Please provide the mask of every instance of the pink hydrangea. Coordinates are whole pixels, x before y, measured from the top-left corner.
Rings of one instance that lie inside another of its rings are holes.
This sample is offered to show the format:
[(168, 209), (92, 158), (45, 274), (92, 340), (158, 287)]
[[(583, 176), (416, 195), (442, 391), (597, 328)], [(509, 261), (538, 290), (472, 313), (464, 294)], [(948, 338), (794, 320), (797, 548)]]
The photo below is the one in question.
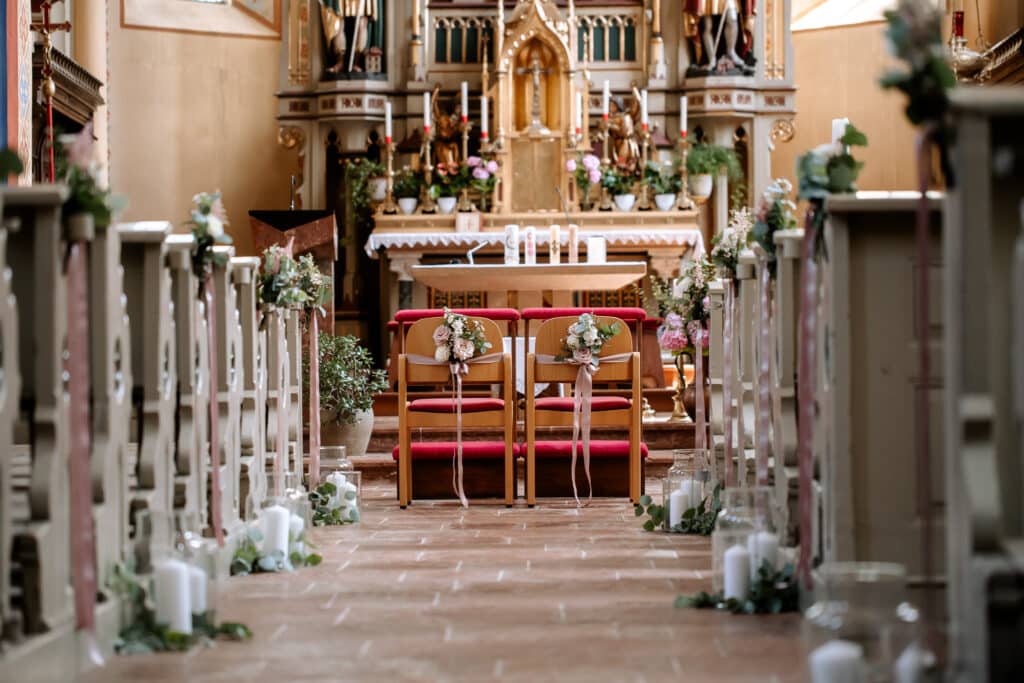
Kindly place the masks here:
[(566, 163), (566, 170), (570, 173), (574, 173), (577, 169), (577, 163), (575, 159), (569, 159)]
[(491, 160), (486, 163), (486, 168), (489, 173), (494, 174), (499, 170), (498, 162)]
[(688, 339), (685, 333), (680, 329), (664, 329), (659, 338), (659, 344), (664, 350), (671, 351), (683, 351), (688, 345)]
[(591, 154), (587, 154), (583, 156), (582, 161), (583, 166), (589, 171), (597, 170), (600, 165), (600, 161), (597, 156)]
[(601, 178), (601, 172), (597, 169), (590, 169), (589, 172), (589, 181), (592, 183), (596, 183), (600, 182)]
[(475, 179), (481, 180), (485, 180), (489, 179), (490, 175), (487, 169), (481, 166), (476, 166), (473, 170), (472, 174)]
[(681, 329), (683, 324), (682, 317), (677, 313), (673, 312), (666, 315), (665, 320), (666, 325), (670, 328), (677, 329)]
[(477, 156), (469, 156), (466, 161), (466, 165), (471, 168), (479, 167), (482, 163), (482, 159)]

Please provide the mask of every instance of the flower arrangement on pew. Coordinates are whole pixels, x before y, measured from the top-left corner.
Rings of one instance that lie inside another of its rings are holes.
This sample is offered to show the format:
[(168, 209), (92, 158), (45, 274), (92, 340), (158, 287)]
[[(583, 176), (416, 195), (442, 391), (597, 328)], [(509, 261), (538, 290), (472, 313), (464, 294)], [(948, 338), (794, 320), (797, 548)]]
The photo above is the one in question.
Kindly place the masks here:
[(434, 358), (438, 362), (448, 362), (458, 374), (468, 374), (467, 362), (475, 356), (481, 355), (493, 346), (487, 341), (482, 323), (452, 311), (446, 307), (443, 312), (443, 322), (434, 330), (433, 339), (436, 346)]
[[(722, 508), (721, 497), (722, 484), (718, 483), (710, 497), (706, 497), (695, 507), (689, 508), (683, 512), (680, 522), (668, 529), (669, 533), (710, 536), (713, 530), (718, 516)], [(641, 517), (646, 514), (650, 517), (642, 523), (645, 531), (653, 531), (664, 527), (667, 510), (667, 506), (655, 504), (651, 496), (645, 494), (641, 496), (638, 503), (634, 507), (635, 517)]]
[(600, 324), (592, 313), (582, 313), (576, 321), (567, 328), (567, 335), (563, 342), (561, 354), (555, 357), (555, 361), (591, 367), (596, 371), (599, 367), (600, 361), (600, 352), (607, 341), (620, 332), (620, 327), (618, 323), (607, 325)]
[(296, 263), (296, 286), (306, 295), (302, 304), (308, 311), (315, 311), (321, 315), (326, 315), (325, 306), (330, 302), (333, 291), (331, 278), (322, 272), (316, 264), (311, 254), (303, 254)]
[[(64, 214), (69, 217), (80, 214), (91, 216), (95, 225), (105, 226), (111, 224), (115, 215), (125, 207), (128, 202), (99, 185), (99, 167), (94, 154), (93, 128), (91, 121), (79, 133), (59, 136), (55, 148), (56, 179), (68, 185), (69, 195), (63, 208)], [(8, 168), (0, 175), (5, 180), (8, 172), (20, 172), (21, 163), (16, 154), (13, 158), (7, 155)]]
[(214, 264), (223, 265), (227, 256), (213, 252), (213, 245), (218, 244), (230, 245), (232, 241), (231, 236), (227, 234), (226, 228), (229, 224), (220, 191), (211, 193), (201, 192), (192, 197), (193, 204), (188, 225), (195, 240), (195, 247), (192, 255), (193, 271), (200, 280), (200, 287)]
[(200, 643), (206, 644), (218, 638), (237, 641), (251, 639), (252, 631), (244, 624), (232, 622), (216, 623), (214, 610), (191, 613), (191, 632), (172, 629), (169, 624), (159, 622), (154, 606), (155, 594), (152, 586), (147, 586), (131, 568), (124, 565), (115, 566), (109, 582), (110, 590), (119, 597), (130, 615), (127, 625), (123, 628), (114, 644), (115, 651), (119, 654), (148, 654), (156, 652), (185, 651)]
[(290, 248), (272, 245), (263, 252), (263, 264), (260, 270), (258, 285), (258, 295), (261, 303), (282, 308), (294, 306), (304, 306), (309, 300), (309, 295), (303, 288), (299, 266), (292, 256)]
[(578, 199), (581, 210), (587, 210), (591, 207), (590, 195), (592, 187), (600, 183), (602, 179), (599, 157), (590, 153), (578, 153), (576, 159), (569, 159), (566, 163), (566, 170), (573, 178), (579, 191)]
[[(233, 555), (230, 570), (231, 575), (245, 575), (253, 573), (291, 571), (302, 566), (318, 566), (322, 561), (322, 557), (318, 554), (308, 551), (315, 547), (308, 538), (298, 516), (285, 510), (289, 517), (284, 527), (285, 534), (280, 534), (273, 515), (276, 510), (272, 507), (264, 509), (257, 524), (249, 526), (245, 535), (240, 539)], [(277, 536), (285, 536), (278, 540)]]
[(752, 237), (751, 232), (753, 225), (753, 216), (747, 207), (731, 210), (729, 224), (725, 230), (713, 238), (710, 259), (716, 267), (718, 276), (725, 279), (734, 279), (740, 252), (748, 245)]
[(750, 234), (752, 241), (757, 243), (765, 253), (771, 275), (774, 277), (776, 266), (776, 259), (774, 239), (774, 233), (780, 230), (793, 229), (797, 226), (794, 214), (797, 205), (788, 197), (792, 191), (792, 185), (786, 178), (777, 178), (766, 189), (759, 200), (755, 214), (755, 221)]
[(715, 276), (715, 266), (705, 258), (695, 261), (690, 261), (684, 268), (681, 276), (674, 284), (670, 293), (664, 289), (656, 290), (655, 294), (664, 305), (665, 320), (658, 332), (659, 345), (665, 350), (671, 351), (675, 356), (685, 353), (695, 354), (696, 350), (696, 339), (700, 336), (702, 349), (707, 349), (709, 344), (708, 336), (705, 331), (710, 317), (710, 302), (708, 296), (708, 286)]
[(681, 595), (676, 598), (675, 604), (676, 608), (711, 608), (738, 614), (776, 614), (799, 611), (799, 587), (793, 564), (786, 564), (781, 570), (765, 560), (757, 570), (755, 579), (751, 582), (746, 596), (742, 597), (731, 596), (726, 598), (723, 593), (712, 593), (702, 592), (692, 595)]
[(825, 220), (824, 201), (829, 194), (856, 192), (855, 182), (864, 164), (855, 159), (849, 151), (852, 146), (867, 146), (867, 137), (850, 123), (847, 123), (844, 133), (838, 142), (819, 145), (798, 158), (797, 164), (798, 186), (798, 198), (808, 200), (811, 205), (811, 220), (818, 233), (818, 246), (819, 254), (823, 241), (823, 228)]

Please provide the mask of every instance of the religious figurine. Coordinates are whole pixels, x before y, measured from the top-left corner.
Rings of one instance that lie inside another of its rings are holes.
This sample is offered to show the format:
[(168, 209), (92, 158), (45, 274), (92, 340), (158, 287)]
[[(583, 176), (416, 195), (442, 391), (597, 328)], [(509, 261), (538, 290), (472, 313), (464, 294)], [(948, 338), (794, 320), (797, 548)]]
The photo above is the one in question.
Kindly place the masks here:
[(688, 75), (705, 75), (709, 73), (717, 73), (750, 75), (754, 74), (752, 49), (756, 0), (686, 0), (684, 7), (684, 32), (693, 49), (693, 57)]
[(431, 99), (432, 107), (432, 120), (434, 139), (432, 143), (433, 149), (433, 165), (448, 164), (454, 164), (458, 165), (461, 161), (461, 141), (463, 129), (461, 105), (457, 102), (452, 113), (442, 111), (439, 98), (440, 84), (436, 84), (433, 90)]
[(331, 56), (335, 62), (325, 69), (328, 74), (363, 72), (366, 66), (365, 57), (370, 41), (370, 29), (369, 22), (378, 20), (378, 0), (319, 0), (320, 4), (323, 33)]
[(541, 119), (541, 101), (542, 77), (548, 73), (547, 69), (542, 68), (538, 53), (534, 51), (531, 55), (529, 68), (518, 68), (515, 72), (519, 75), (529, 74), (531, 78), (531, 107), (529, 128), (532, 132), (545, 135), (550, 133), (549, 129), (544, 124)]
[(620, 168), (631, 171), (635, 171), (640, 163), (640, 152), (638, 138), (638, 124), (640, 116), (640, 110), (641, 94), (634, 85), (633, 90), (633, 99), (629, 109), (625, 107), (622, 98), (616, 97), (610, 100), (608, 130), (612, 162)]

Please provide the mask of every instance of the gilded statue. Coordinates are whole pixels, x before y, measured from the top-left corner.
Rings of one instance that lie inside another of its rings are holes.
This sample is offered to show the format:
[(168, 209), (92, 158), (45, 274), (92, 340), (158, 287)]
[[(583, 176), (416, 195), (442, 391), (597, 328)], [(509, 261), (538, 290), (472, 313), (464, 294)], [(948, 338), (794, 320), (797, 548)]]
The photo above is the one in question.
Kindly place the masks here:
[(636, 170), (640, 162), (640, 152), (638, 128), (640, 117), (641, 95), (637, 88), (633, 85), (633, 97), (629, 108), (625, 106), (622, 98), (616, 97), (610, 100), (608, 129), (610, 153), (614, 164), (621, 168), (632, 171)]
[(686, 0), (684, 7), (684, 33), (692, 48), (692, 58), (688, 75), (704, 75), (712, 73), (752, 75), (754, 71), (752, 54), (754, 23), (756, 12), (756, 0)]
[(464, 125), (461, 120), (461, 104), (456, 103), (454, 109), (451, 113), (446, 112), (441, 109), (439, 96), (440, 84), (436, 84), (433, 90), (431, 99), (432, 107), (431, 113), (434, 138), (432, 145), (434, 154), (434, 164), (458, 164), (461, 160), (461, 141)]
[(325, 71), (330, 74), (362, 72), (365, 67), (365, 55), (370, 43), (370, 21), (379, 21), (377, 0), (320, 0), (322, 26), (329, 53), (334, 62)]

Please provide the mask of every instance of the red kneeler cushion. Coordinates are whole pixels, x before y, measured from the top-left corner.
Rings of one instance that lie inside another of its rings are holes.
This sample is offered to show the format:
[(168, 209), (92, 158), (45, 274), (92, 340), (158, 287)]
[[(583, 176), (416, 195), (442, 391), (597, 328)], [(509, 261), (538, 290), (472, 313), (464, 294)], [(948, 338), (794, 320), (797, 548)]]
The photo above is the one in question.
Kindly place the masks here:
[[(592, 457), (613, 458), (619, 457), (628, 459), (629, 451), (629, 441), (624, 440), (620, 441), (596, 440), (590, 442), (590, 453)], [(546, 457), (571, 457), (572, 441), (536, 441), (535, 446), (535, 454), (537, 458)], [(647, 458), (649, 453), (646, 443), (640, 442), (641, 458)], [(577, 451), (578, 455), (583, 455), (583, 445), (580, 441), (577, 445)], [(522, 450), (525, 456), (527, 446), (523, 445)]]
[[(467, 309), (451, 309), (456, 313), (468, 316), (480, 317), (498, 321), (520, 321), (520, 314), (516, 309), (506, 308), (489, 308)], [(395, 322), (410, 324), (426, 318), (441, 317), (444, 313), (443, 309), (404, 309), (396, 312), (394, 318)]]
[[(626, 409), (630, 408), (630, 400), (624, 397), (614, 396), (594, 396), (591, 400), (591, 410), (595, 412), (604, 411)], [(535, 405), (538, 410), (545, 410), (565, 412), (574, 412), (574, 402), (572, 397), (542, 397), (537, 399)]]
[[(428, 398), (413, 400), (409, 405), (409, 410), (415, 412), (442, 413), (456, 413), (454, 398)], [(480, 397), (467, 397), (462, 399), (462, 413), (470, 413), (503, 410), (505, 405), (503, 399)]]
[[(451, 460), (455, 455), (457, 447), (456, 442), (418, 442), (411, 444), (411, 455), (413, 460)], [(505, 443), (500, 441), (472, 441), (463, 443), (463, 459), (503, 459), (505, 454)], [(399, 460), (399, 446), (394, 446), (392, 456), (394, 461)], [(520, 448), (519, 444), (513, 444), (513, 456), (520, 456)]]
[(523, 320), (545, 320), (558, 317), (569, 316), (578, 316), (585, 313), (591, 313), (601, 316), (617, 317), (625, 321), (643, 321), (647, 315), (645, 309), (632, 307), (600, 307), (594, 308), (568, 307), (566, 308), (527, 308), (523, 310), (522, 315)]

